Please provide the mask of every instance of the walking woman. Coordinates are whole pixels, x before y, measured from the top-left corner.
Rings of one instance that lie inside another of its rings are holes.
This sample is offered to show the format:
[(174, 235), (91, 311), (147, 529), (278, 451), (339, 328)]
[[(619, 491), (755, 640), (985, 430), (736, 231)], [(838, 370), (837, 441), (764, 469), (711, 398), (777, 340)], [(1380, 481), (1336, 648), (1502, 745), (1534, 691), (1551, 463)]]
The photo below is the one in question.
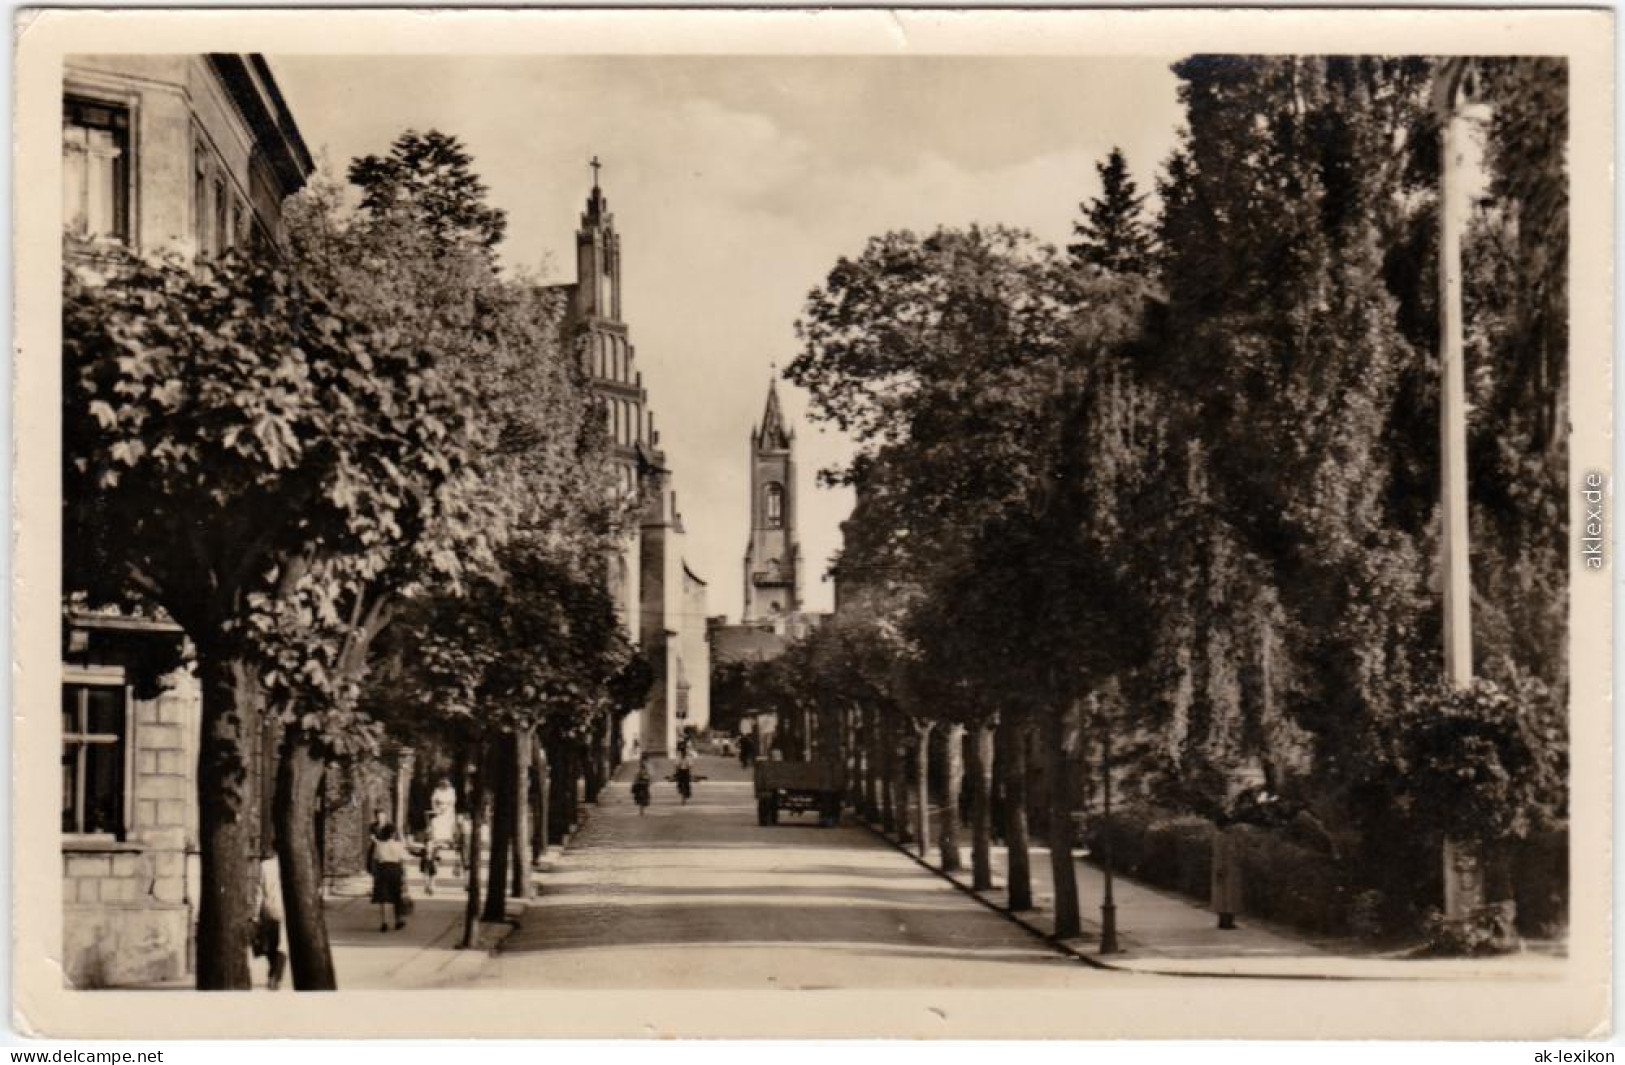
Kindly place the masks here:
[(394, 917), (393, 926), (397, 930), (405, 927), (402, 911), (402, 902), (404, 894), (404, 863), (406, 855), (405, 847), (398, 837), (393, 825), (385, 824), (378, 830), (374, 853), (374, 875), (372, 901), (380, 907), (380, 932), (390, 931), (390, 917)]
[(632, 795), (639, 808), (640, 817), (644, 814), (646, 808), (649, 804), (651, 796), (651, 775), (646, 754), (640, 756), (637, 774), (632, 787)]

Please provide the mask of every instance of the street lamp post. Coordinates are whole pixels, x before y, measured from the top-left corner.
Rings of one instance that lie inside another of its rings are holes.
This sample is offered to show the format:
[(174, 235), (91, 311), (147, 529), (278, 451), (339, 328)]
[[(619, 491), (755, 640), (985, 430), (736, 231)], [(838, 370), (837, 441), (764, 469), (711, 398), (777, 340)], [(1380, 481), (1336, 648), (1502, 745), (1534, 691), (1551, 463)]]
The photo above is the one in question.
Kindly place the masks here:
[(1101, 769), (1102, 773), (1103, 804), (1102, 861), (1104, 888), (1101, 909), (1101, 934), (1099, 954), (1111, 954), (1119, 952), (1117, 936), (1112, 857), (1111, 800), (1111, 730), (1109, 720), (1103, 716)]

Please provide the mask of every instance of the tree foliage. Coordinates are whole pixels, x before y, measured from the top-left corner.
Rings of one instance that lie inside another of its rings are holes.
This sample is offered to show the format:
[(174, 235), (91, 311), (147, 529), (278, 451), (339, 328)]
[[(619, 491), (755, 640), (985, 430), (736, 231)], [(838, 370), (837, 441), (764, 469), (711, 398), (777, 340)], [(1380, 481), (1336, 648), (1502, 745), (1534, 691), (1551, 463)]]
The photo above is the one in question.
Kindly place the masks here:
[(433, 129), (423, 133), (410, 129), (398, 137), (386, 156), (370, 155), (353, 160), (348, 170), (349, 180), (363, 192), (363, 208), (376, 217), (405, 215), (415, 227), (439, 242), (465, 238), (490, 251), (503, 239), (506, 229), (506, 212), (486, 204), (487, 187), (472, 170), (472, 158), (457, 138)]
[(1121, 148), (1113, 147), (1104, 161), (1095, 165), (1101, 184), (1101, 194), (1080, 206), (1084, 217), (1074, 224), (1075, 242), (1067, 248), (1074, 262), (1116, 273), (1148, 273), (1154, 262), (1153, 239), (1145, 218), (1145, 195), (1140, 193), (1128, 170)]

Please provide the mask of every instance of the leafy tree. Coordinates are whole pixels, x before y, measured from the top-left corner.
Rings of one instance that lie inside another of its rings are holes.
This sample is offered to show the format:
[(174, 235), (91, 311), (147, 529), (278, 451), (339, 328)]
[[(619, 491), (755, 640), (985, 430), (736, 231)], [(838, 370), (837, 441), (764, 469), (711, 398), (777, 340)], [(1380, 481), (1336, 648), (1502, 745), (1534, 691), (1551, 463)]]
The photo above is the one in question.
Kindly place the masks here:
[(1121, 150), (1113, 146), (1105, 161), (1095, 165), (1101, 184), (1101, 194), (1079, 207), (1085, 216), (1073, 225), (1076, 241), (1067, 248), (1075, 264), (1093, 266), (1114, 273), (1147, 273), (1154, 262), (1152, 235), (1144, 217), (1146, 196), (1138, 192)]
[(1547, 829), (1564, 819), (1567, 742), (1562, 717), (1536, 678), (1523, 674), (1509, 688), (1485, 679), (1459, 690), (1442, 685), (1424, 693), (1381, 722), (1373, 741), (1378, 769), (1373, 775), (1401, 818), (1413, 830), (1437, 842), (1450, 839), (1493, 846)]
[[(625, 674), (633, 656), (607, 594), (602, 572), (577, 570), (571, 559), (554, 555), (535, 539), (520, 539), (502, 552), (500, 570), (471, 578), (462, 593), (415, 603), (407, 627), (395, 637), (412, 660), (387, 689), (378, 691), (379, 712), (413, 735), (427, 730), (463, 752), (464, 764), (483, 767), (468, 803), (478, 821), (483, 793), (490, 788), (497, 817), (493, 832), (491, 872), (484, 908), (486, 920), (502, 920), (508, 856), (518, 832), (521, 781), (514, 772), (532, 731), (542, 724), (580, 740), (616, 707), (613, 695), (630, 695)], [(477, 863), (472, 863), (466, 941), (472, 946), (481, 908)]]
[[(1396, 512), (1394, 486), (1408, 454), (1392, 445), (1401, 388), (1422, 361), (1402, 333), (1381, 250), (1387, 234), (1401, 227), (1405, 168), (1392, 149), (1414, 125), (1426, 74), (1396, 60), (1197, 57), (1177, 65), (1189, 130), (1164, 187), (1163, 243), (1169, 305), (1141, 374), (1174, 403), (1172, 417), (1193, 448), (1181, 462), (1196, 505), (1186, 531), (1193, 598), (1170, 589), (1162, 659), (1183, 665), (1172, 684), (1196, 738), (1252, 735), (1255, 752), (1262, 732), (1241, 713), (1247, 678), (1222, 668), (1227, 661), (1257, 661), (1264, 642), (1274, 646), (1274, 692), (1298, 723), (1323, 736), (1331, 758), (1354, 751), (1355, 723), (1393, 703), (1428, 667), (1417, 645), (1428, 630), (1425, 513)], [(1331, 761), (1327, 780), (1349, 777), (1357, 767)], [(1180, 754), (1194, 772), (1202, 760), (1189, 750)], [(1225, 740), (1211, 752), (1234, 764)]]
[[(316, 698), (288, 678), (299, 678), (305, 645), (296, 638), (280, 670), (270, 674), (272, 705), (286, 726), (277, 811), (295, 986), (332, 986), (333, 979), (317, 888), (314, 825), (319, 784), (327, 761), (372, 748), (379, 722), (356, 708), (372, 642), (403, 603), (416, 595), (457, 594), (466, 578), (496, 571), (494, 549), (515, 531), (550, 538), (555, 551), (587, 564), (617, 518), (611, 498), (601, 487), (609, 478), (602, 435), (583, 376), (562, 336), (562, 305), (526, 280), (505, 281), (496, 272), (492, 247), (501, 234), (501, 213), (484, 204), (484, 191), (457, 139), (433, 131), (399, 137), (388, 161), (358, 160), (351, 175), (365, 193), (360, 211), (346, 212), (336, 183), (318, 180), (288, 211), (290, 259), (315, 284), (343, 299), (350, 314), (379, 327), (411, 331), (458, 375), (490, 438), (471, 460), (466, 476), (424, 498), (442, 508), (403, 528), (393, 553), (364, 561), (336, 551), (313, 561), (308, 586), (344, 592), (333, 642), (340, 651), (326, 669), (332, 684)], [(291, 630), (300, 635), (307, 617), (292, 613)], [(402, 481), (396, 489), (409, 493), (420, 486)]]
[[(1437, 336), (1434, 276), (1437, 133), (1427, 102), (1430, 65), (1422, 60), (1196, 57), (1178, 65), (1189, 130), (1163, 181), (1160, 238), (1169, 300), (1137, 372), (1167, 402), (1177, 432), (1192, 443), (1180, 464), (1188, 498), (1169, 516), (1181, 533), (1167, 566), (1192, 592), (1167, 587), (1159, 627), (1160, 692), (1181, 743), (1168, 769), (1177, 784), (1209, 779), (1218, 789), (1241, 757), (1264, 757), (1267, 775), (1295, 772), (1321, 808), (1366, 831), (1368, 867), (1415, 868), (1393, 823), (1394, 795), (1382, 786), (1396, 736), (1414, 728), (1440, 673), (1438, 594), (1430, 587), (1437, 544), (1437, 371), (1428, 362)], [(1480, 88), (1493, 109), (1487, 162), (1497, 200), (1475, 218), (1465, 249), (1477, 669), (1502, 685), (1516, 686), (1524, 713), (1540, 717), (1562, 678), (1562, 474), (1554, 464), (1563, 378), (1544, 361), (1561, 339), (1546, 327), (1564, 280), (1545, 250), (1522, 245), (1523, 222), (1542, 230), (1563, 202), (1562, 158), (1550, 131), (1564, 126), (1560, 64), (1488, 63)], [(1270, 749), (1306, 749), (1299, 728), (1313, 736), (1312, 760), (1269, 757)], [(1551, 106), (1549, 127), (1531, 118)]]
[(942, 676), (942, 690), (916, 704), (960, 707), (939, 712), (957, 724), (988, 709), (964, 705), (968, 692), (1004, 692), (996, 705), (1042, 727), (1049, 756), (1051, 854), (1059, 904), (1057, 933), (1074, 936), (1079, 927), (1070, 851), (1069, 721), (1085, 693), (1123, 665), (1123, 624), (1102, 606), (1127, 602), (1122, 529), (1115, 528), (1123, 466), (1092, 459), (1086, 445), (1122, 436), (1113, 460), (1133, 452), (1123, 427), (1134, 419), (1090, 397), (1124, 395), (1108, 386), (1115, 352), (1135, 337), (1149, 292), (1142, 278), (1079, 274), (1017, 232), (973, 229), (920, 238), (898, 233), (872, 241), (860, 261), (841, 261), (811, 298), (799, 328), (807, 346), (788, 374), (812, 391), (814, 411), (853, 431), (863, 447), (859, 464), (865, 496), (862, 521), (854, 517), (842, 566), (890, 568), (913, 575), (922, 587), (904, 634), (918, 653), (930, 642), (947, 644), (930, 664), (903, 672), (918, 691), (923, 680)]
[(254, 772), (247, 758), (261, 719), (266, 676), (289, 693), (287, 712), (312, 725), (342, 693), (347, 629), (373, 622), (352, 581), (410, 547), (431, 519), (482, 525), (454, 491), (489, 442), (483, 424), (470, 416), (470, 389), (424, 338), (359, 320), (284, 265), (231, 257), (198, 267), (130, 261), (99, 278), (65, 278), (63, 359), (65, 586), (101, 603), (139, 596), (175, 617), (196, 646), (204, 699), (198, 777), (203, 883), (198, 936), (198, 986), (206, 990), (248, 987), (249, 827), (245, 819)]

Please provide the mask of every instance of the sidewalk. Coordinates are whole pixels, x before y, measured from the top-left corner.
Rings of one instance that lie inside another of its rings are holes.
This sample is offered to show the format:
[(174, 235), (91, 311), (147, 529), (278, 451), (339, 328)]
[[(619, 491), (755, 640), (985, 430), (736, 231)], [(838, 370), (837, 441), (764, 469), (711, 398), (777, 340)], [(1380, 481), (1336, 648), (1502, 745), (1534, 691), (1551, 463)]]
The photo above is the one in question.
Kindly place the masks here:
[[(458, 946), (462, 939), (467, 895), (462, 879), (443, 872), (436, 879), (436, 893), (428, 896), (418, 864), (411, 862), (407, 870), (407, 888), (415, 907), (404, 929), (381, 932), (378, 908), (370, 902), (371, 877), (360, 874), (330, 888), (324, 899), (324, 910), (339, 990), (426, 989), (464, 985), (490, 962), (505, 941), (519, 929), (533, 900), (507, 899), (504, 922), (481, 922), (478, 946), (465, 949)], [(574, 839), (574, 833), (561, 844), (550, 847), (548, 856), (532, 867), (533, 893), (537, 895), (561, 852)], [(268, 965), (263, 958), (250, 958), (252, 988), (267, 991)], [(138, 988), (149, 990), (192, 990), (194, 980), (189, 976), (180, 980)], [(285, 974), (280, 990), (293, 991), (291, 974)], [(583, 821), (576, 831), (586, 824), (591, 806), (583, 806)], [(488, 870), (483, 870), (482, 883), (488, 883)], [(288, 950), (285, 932), (281, 949)]]
[[(1214, 913), (1192, 900), (1115, 875), (1113, 885), (1116, 905), (1119, 953), (1099, 955), (1100, 907), (1104, 892), (1104, 873), (1083, 859), (1074, 860), (1084, 935), (1056, 944), (1089, 964), (1109, 969), (1164, 975), (1340, 980), (1513, 979), (1561, 979), (1566, 959), (1559, 950), (1536, 950), (1490, 958), (1421, 958), (1365, 952), (1348, 942), (1317, 941), (1285, 928), (1240, 915), (1235, 930), (1219, 930)], [(1034, 910), (1010, 915), (1005, 888), (1006, 848), (992, 848), (993, 890), (972, 892), (969, 847), (960, 850), (964, 869), (951, 875), (941, 873), (939, 851), (934, 845), (923, 864), (1036, 934), (1052, 940), (1054, 928), (1054, 888), (1048, 848), (1036, 847), (1029, 850)], [(919, 862), (917, 845), (899, 846), (894, 838), (873, 830)]]
[[(404, 929), (380, 932), (379, 908), (370, 903), (369, 884), (356, 882), (359, 891), (330, 895), (324, 908), (339, 987), (344, 990), (436, 988), (469, 980), (490, 961), (490, 956), (519, 925), (529, 904), (527, 900), (507, 899), (507, 921), (500, 923), (481, 922), (478, 947), (458, 949), (463, 933), (466, 890), (449, 888), (449, 878), (441, 876), (435, 896), (424, 896), (422, 878), (414, 873), (407, 882), (415, 907)], [(263, 986), (265, 965), (255, 963), (256, 986)], [(291, 981), (284, 981), (284, 988), (291, 988)]]
[[(505, 922), (481, 922), (477, 947), (461, 948), (467, 899), (466, 880), (444, 871), (436, 877), (434, 894), (427, 894), (423, 876), (416, 863), (408, 863), (407, 889), (416, 907), (405, 929), (379, 932), (379, 909), (370, 902), (370, 877), (355, 877), (329, 894), (325, 909), (335, 968), (341, 989), (418, 989), (467, 984), (521, 926), (554, 863), (589, 820), (592, 806), (583, 804), (581, 822), (562, 843), (549, 847), (548, 855), (532, 866), (532, 899), (507, 898)], [(263, 966), (256, 966), (256, 987), (264, 984)], [(489, 868), (482, 869), (482, 886), (489, 888)]]

